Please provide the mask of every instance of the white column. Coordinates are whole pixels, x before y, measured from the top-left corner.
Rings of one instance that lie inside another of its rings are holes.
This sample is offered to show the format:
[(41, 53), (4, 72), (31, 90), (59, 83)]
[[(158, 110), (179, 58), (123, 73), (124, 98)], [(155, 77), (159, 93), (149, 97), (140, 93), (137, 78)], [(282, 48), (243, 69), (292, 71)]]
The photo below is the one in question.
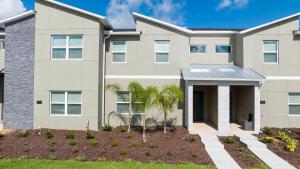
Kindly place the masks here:
[(255, 133), (259, 133), (260, 131), (260, 122), (261, 114), (260, 109), (261, 111), (260, 106), (260, 87), (258, 86), (254, 86), (254, 100), (255, 98), (254, 103), (254, 131)]
[(227, 135), (229, 134), (230, 116), (230, 86), (228, 85), (219, 85), (218, 88), (218, 131), (219, 135)]
[(186, 126), (189, 132), (192, 130), (193, 120), (193, 85), (191, 83), (187, 82), (186, 85), (186, 95), (185, 93), (186, 109), (185, 120)]

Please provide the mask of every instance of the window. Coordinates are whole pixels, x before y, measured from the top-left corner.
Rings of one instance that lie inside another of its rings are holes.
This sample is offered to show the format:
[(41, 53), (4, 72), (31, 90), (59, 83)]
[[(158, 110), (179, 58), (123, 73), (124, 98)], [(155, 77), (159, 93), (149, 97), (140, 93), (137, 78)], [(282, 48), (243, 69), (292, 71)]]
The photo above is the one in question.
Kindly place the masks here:
[(264, 63), (278, 63), (278, 41), (270, 40), (266, 41), (263, 41), (264, 59)]
[(289, 115), (300, 115), (300, 93), (289, 93), (288, 103), (289, 107)]
[[(130, 106), (130, 102), (129, 93), (128, 91), (122, 91), (117, 93), (117, 100), (116, 102), (117, 108), (116, 110), (118, 114), (125, 114), (129, 113)], [(139, 105), (139, 102), (136, 102), (136, 106), (134, 106), (138, 108), (136, 110), (132, 110), (133, 112), (133, 114), (141, 113)]]
[(190, 53), (206, 53), (206, 45), (190, 45)]
[(230, 45), (216, 45), (216, 53), (231, 53), (232, 50)]
[(113, 61), (113, 63), (126, 63), (126, 42), (124, 41), (113, 41), (112, 44)]
[(155, 62), (158, 63), (168, 63), (169, 61), (169, 41), (155, 41)]
[(1, 39), (0, 40), (0, 50), (6, 49), (5, 48), (5, 41)]
[(82, 35), (72, 35), (68, 36), (62, 35), (54, 35), (56, 36), (52, 36), (52, 59), (59, 60), (81, 60), (82, 58), (83, 43), (83, 39)]
[(51, 97), (50, 102), (51, 108), (51, 115), (66, 115), (64, 116), (73, 115), (81, 115), (81, 92), (73, 91), (66, 92), (64, 91), (55, 91), (50, 93)]

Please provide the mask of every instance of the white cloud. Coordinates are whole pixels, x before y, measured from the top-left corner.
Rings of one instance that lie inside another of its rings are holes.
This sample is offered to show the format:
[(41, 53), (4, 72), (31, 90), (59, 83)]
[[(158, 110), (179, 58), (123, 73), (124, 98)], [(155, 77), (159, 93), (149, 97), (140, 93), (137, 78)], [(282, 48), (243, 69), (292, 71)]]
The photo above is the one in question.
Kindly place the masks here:
[(21, 0), (0, 0), (0, 20), (16, 15), (22, 13), (26, 11), (26, 9), (23, 4)]
[(218, 4), (217, 8), (218, 10), (226, 8), (236, 9), (240, 9), (244, 8), (248, 6), (250, 0), (223, 0)]
[(151, 13), (150, 15), (158, 19), (159, 19), (175, 24), (182, 24), (183, 22), (183, 14), (182, 10), (183, 4), (181, 3), (174, 3), (173, 0), (118, 0), (111, 0), (106, 11), (107, 16), (109, 20), (115, 28), (134, 28), (135, 25), (134, 20), (131, 13), (135, 10), (137, 12), (141, 10), (141, 8), (145, 9), (147, 12)]

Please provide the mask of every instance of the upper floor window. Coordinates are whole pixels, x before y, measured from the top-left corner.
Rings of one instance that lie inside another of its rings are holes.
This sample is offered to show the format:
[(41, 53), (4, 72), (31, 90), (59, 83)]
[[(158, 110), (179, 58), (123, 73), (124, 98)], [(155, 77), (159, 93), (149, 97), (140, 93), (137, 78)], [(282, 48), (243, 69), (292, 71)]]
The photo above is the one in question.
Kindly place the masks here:
[(52, 59), (59, 60), (78, 60), (82, 59), (83, 43), (83, 36), (81, 35), (68, 35), (70, 36), (62, 35), (53, 35), (52, 38)]
[(190, 45), (190, 53), (206, 53), (206, 45)]
[(113, 40), (112, 45), (113, 63), (126, 63), (126, 42), (124, 41), (114, 41)]
[(216, 45), (216, 49), (215, 47), (216, 53), (231, 53), (232, 51), (232, 47), (229, 45)]
[(164, 40), (158, 40), (156, 41), (155, 42), (155, 63), (169, 63), (169, 48), (170, 44), (169, 46), (170, 41)]
[(81, 92), (73, 91), (54, 91), (50, 93), (51, 97), (50, 102), (51, 108), (50, 106), (51, 112), (50, 110), (51, 115), (66, 115), (64, 116), (73, 115), (81, 115)]
[(274, 40), (266, 40), (268, 41), (263, 41), (263, 45), (264, 51), (263, 50), (264, 56), (264, 63), (278, 63), (278, 41)]
[(5, 41), (1, 39), (0, 40), (0, 50), (6, 49), (5, 48)]
[(288, 101), (289, 107), (289, 115), (300, 115), (300, 93), (289, 93), (289, 97)]

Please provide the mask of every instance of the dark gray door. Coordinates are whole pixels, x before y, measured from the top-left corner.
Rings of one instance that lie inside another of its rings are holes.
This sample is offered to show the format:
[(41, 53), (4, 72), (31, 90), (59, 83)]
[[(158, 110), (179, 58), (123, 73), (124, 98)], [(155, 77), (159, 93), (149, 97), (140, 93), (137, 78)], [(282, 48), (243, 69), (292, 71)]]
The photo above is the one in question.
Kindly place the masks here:
[(204, 96), (203, 92), (201, 92), (195, 91), (193, 95), (193, 121), (195, 122), (204, 121), (204, 101), (203, 94)]

